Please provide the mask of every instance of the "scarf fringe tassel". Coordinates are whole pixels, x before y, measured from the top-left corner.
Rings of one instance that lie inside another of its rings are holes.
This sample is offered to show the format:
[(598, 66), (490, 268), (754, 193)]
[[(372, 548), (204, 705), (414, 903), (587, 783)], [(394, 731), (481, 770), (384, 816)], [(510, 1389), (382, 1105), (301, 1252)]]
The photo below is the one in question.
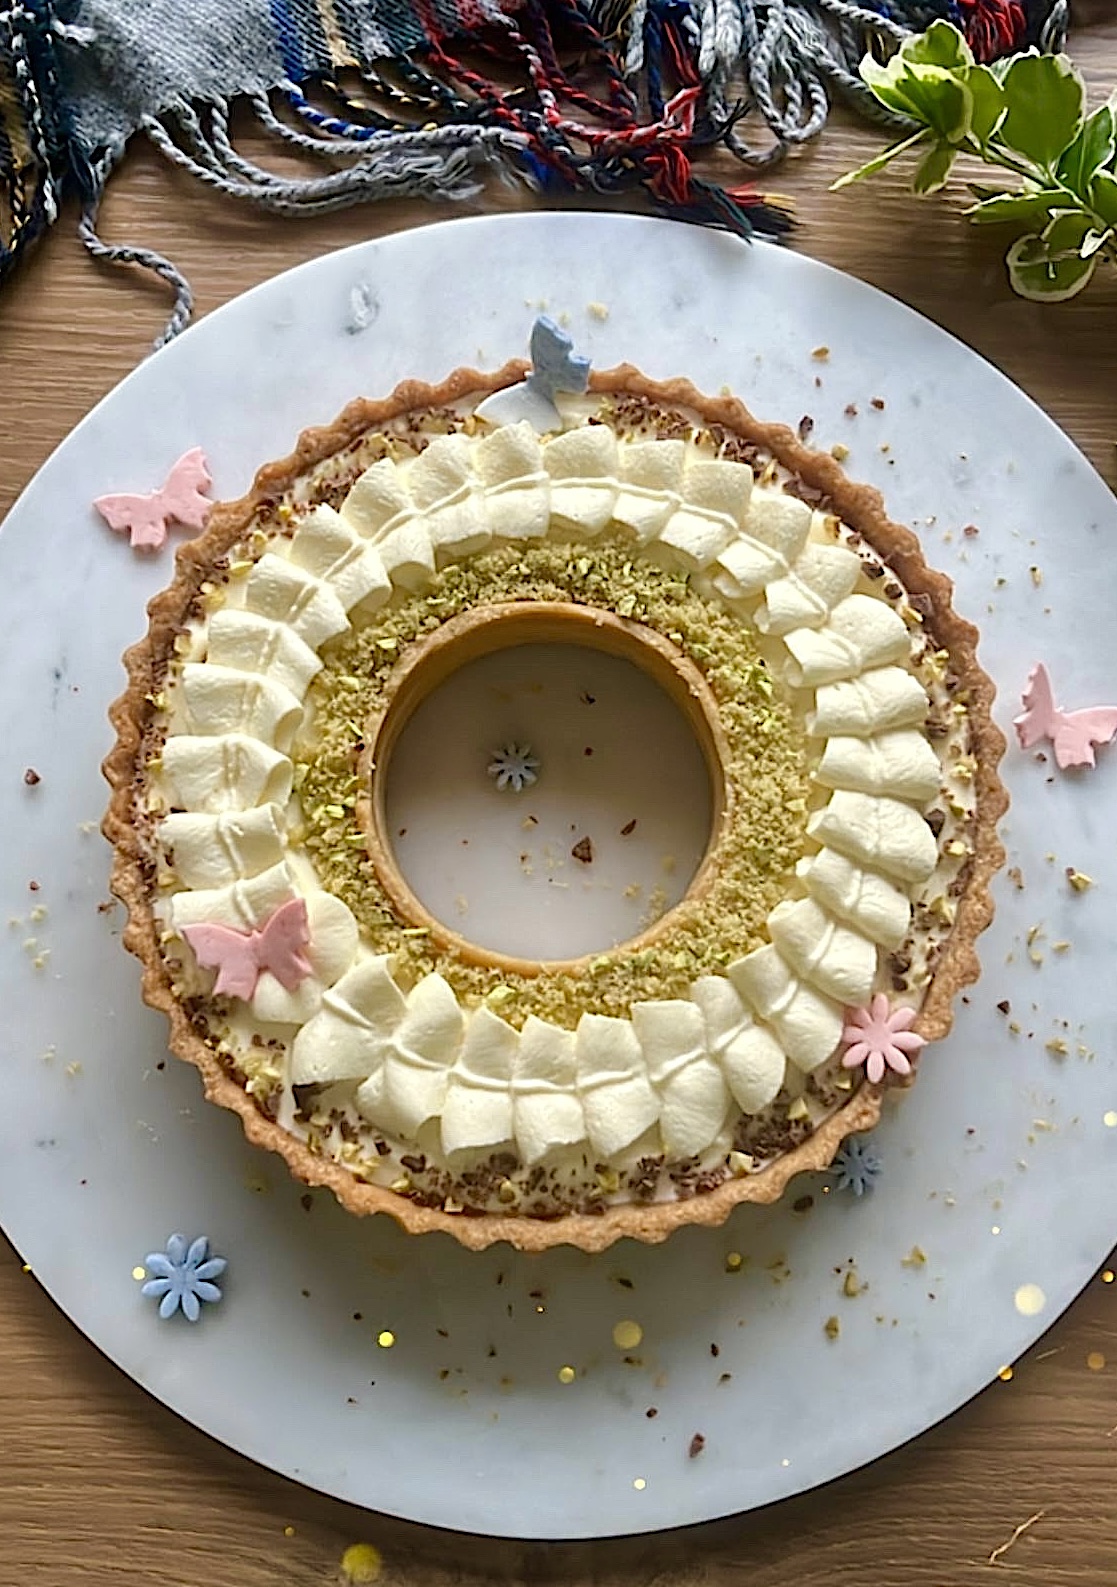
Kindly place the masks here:
[[(886, 57), (906, 35), (942, 16), (961, 25), (979, 59), (991, 59), (1032, 42), (1054, 51), (1064, 43), (1068, 0), (721, 0), (525, 0), (514, 12), (486, 6), (486, 24), (449, 39), (430, 31), (426, 47), (410, 56), (340, 67), (241, 101), (276, 145), (323, 167), (298, 176), (280, 175), (240, 154), (232, 138), (229, 101), (178, 101), (139, 127), (166, 159), (221, 195), (279, 215), (312, 215), (382, 198), (416, 196), (457, 202), (478, 197), (488, 175), (554, 199), (586, 192), (614, 199), (641, 192), (659, 213), (751, 236), (783, 239), (794, 224), (786, 207), (747, 183), (723, 188), (696, 175), (691, 156), (719, 142), (756, 174), (822, 131), (834, 98), (898, 132), (909, 125), (880, 106), (856, 73), (867, 49)], [(63, 189), (76, 189), (83, 202), (78, 234), (91, 255), (152, 270), (173, 289), (176, 304), (157, 347), (185, 328), (193, 309), (190, 286), (174, 264), (151, 250), (103, 241), (96, 229), (101, 195), (122, 148), (86, 156), (59, 117), (55, 49), (62, 40), (81, 46), (80, 32), (53, 14), (49, 0), (0, 1), (0, 52), (22, 104), (25, 159), (16, 160), (8, 124), (15, 95), (0, 69), (0, 175), (11, 219), (9, 240), (0, 237), (0, 282), (29, 242), (54, 219)], [(750, 117), (766, 129), (759, 147), (742, 130)]]

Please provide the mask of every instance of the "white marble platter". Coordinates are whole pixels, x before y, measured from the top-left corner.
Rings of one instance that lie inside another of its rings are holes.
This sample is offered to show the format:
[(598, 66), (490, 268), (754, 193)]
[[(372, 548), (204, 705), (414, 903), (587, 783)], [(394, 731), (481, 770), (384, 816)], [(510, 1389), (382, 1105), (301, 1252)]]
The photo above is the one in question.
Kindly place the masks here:
[[(438, 377), (462, 362), (492, 367), (523, 350), (536, 311), (567, 317), (578, 346), (600, 366), (629, 358), (658, 378), (685, 373), (711, 393), (728, 383), (766, 418), (813, 417), (816, 444), (846, 443), (851, 474), (883, 485), (894, 514), (922, 530), (929, 559), (957, 579), (957, 605), (983, 627), (982, 659), (1002, 689), (998, 715), (1007, 727), (1030, 664), (1044, 657), (1065, 704), (1094, 705), (1117, 697), (1117, 629), (1111, 614), (1117, 504), (1071, 443), (1009, 382), (966, 348), (897, 303), (803, 257), (681, 225), (638, 218), (546, 214), (449, 222), (345, 250), (276, 279), (214, 314), (132, 374), (68, 437), (14, 508), (0, 536), (1, 730), (6, 770), (0, 790), (3, 1028), (0, 1037), (0, 1223), (44, 1286), (90, 1340), (160, 1400), (219, 1440), (281, 1473), (370, 1508), (452, 1528), (526, 1537), (568, 1538), (653, 1530), (745, 1510), (828, 1481), (916, 1436), (996, 1377), (1069, 1303), (1117, 1239), (1117, 1077), (1112, 958), (1115, 939), (1117, 747), (1087, 776), (1060, 774), (1013, 746), (1004, 765), (1014, 804), (1004, 832), (1025, 886), (999, 878), (997, 922), (981, 944), (986, 970), (947, 1041), (926, 1056), (918, 1085), (877, 1132), (886, 1172), (863, 1201), (804, 1178), (810, 1209), (740, 1210), (721, 1231), (685, 1230), (658, 1250), (621, 1245), (603, 1256), (470, 1254), (442, 1236), (408, 1240), (387, 1220), (352, 1221), (322, 1193), (304, 1199), (278, 1163), (245, 1147), (234, 1119), (202, 1104), (196, 1072), (167, 1058), (163, 1021), (139, 1006), (137, 968), (119, 944), (119, 911), (102, 912), (110, 858), (96, 829), (106, 798), (97, 766), (110, 741), (105, 708), (121, 687), (120, 652), (142, 632), (144, 602), (169, 577), (169, 554), (142, 561), (95, 519), (90, 499), (109, 490), (149, 490), (188, 446), (205, 448), (220, 497), (242, 493), (260, 461), (286, 454), (302, 426), (329, 421), (354, 394), (381, 395), (403, 376)], [(230, 1263), (224, 1299), (197, 1324), (160, 1323), (131, 1271), (174, 1230), (206, 1234)], [(628, 1362), (611, 1340), (618, 1320), (638, 1321), (644, 1341)], [(1065, 867), (1090, 872), (1097, 887), (1072, 893)], [(851, 1261), (865, 1292), (842, 1293)]]

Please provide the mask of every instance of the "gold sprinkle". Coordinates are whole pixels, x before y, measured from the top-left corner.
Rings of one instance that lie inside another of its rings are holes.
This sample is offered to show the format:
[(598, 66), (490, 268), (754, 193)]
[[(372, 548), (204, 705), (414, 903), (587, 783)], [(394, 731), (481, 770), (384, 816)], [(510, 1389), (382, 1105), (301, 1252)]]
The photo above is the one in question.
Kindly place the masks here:
[(811, 358), (817, 361), (823, 362), (829, 359), (830, 355), (830, 348), (826, 345), (821, 345), (814, 348), (811, 353)]
[(990, 1231), (992, 1235), (996, 1236), (1000, 1235), (1001, 1231), (1001, 1226), (997, 1225), (992, 1225)]
[(639, 1477), (633, 1480), (633, 1487), (638, 1491), (642, 1491), (647, 1487), (646, 1479)]
[(781, 1460), (781, 1467), (788, 1468), (791, 1463), (789, 1458), (785, 1458)]
[(640, 1345), (643, 1337), (642, 1327), (636, 1322), (632, 1320), (622, 1320), (614, 1326), (612, 1333), (613, 1342), (619, 1350), (628, 1351), (635, 1349)]
[(135, 1281), (139, 1282), (145, 1280), (147, 1275), (145, 1267), (138, 1265), (132, 1269), (132, 1276)]
[(725, 1270), (728, 1272), (735, 1272), (740, 1271), (744, 1263), (744, 1259), (740, 1252), (732, 1251), (725, 1256)]
[(1006, 1365), (1000, 1369), (997, 1375), (1001, 1381), (1008, 1382), (1012, 1380), (1014, 1376), (1014, 1368), (1010, 1365)]
[(831, 455), (836, 461), (843, 462), (849, 457), (849, 448), (843, 443), (834, 443), (830, 450)]
[(1103, 1117), (1103, 1122), (1107, 1128), (1112, 1128), (1117, 1127), (1117, 1111), (1108, 1110)]
[(364, 1587), (379, 1580), (382, 1566), (382, 1557), (379, 1550), (371, 1543), (356, 1543), (346, 1549), (341, 1560), (342, 1581), (355, 1587)]
[(825, 1322), (823, 1326), (824, 1332), (829, 1339), (834, 1340), (838, 1338), (840, 1334), (840, 1323), (839, 1318), (835, 1315), (831, 1315)]
[(289, 1538), (294, 1536), (296, 1532), (295, 1526), (288, 1525), (283, 1528), (283, 1535)]
[(396, 1337), (392, 1331), (388, 1330), (381, 1330), (377, 1337), (377, 1343), (382, 1348), (391, 1348), (396, 1343)]
[(497, 1195), (502, 1203), (509, 1204), (516, 1202), (519, 1198), (519, 1192), (516, 1186), (511, 1180), (506, 1179), (500, 1182)]
[(575, 1369), (572, 1366), (564, 1365), (558, 1371), (557, 1375), (560, 1382), (564, 1384), (569, 1384), (575, 1381), (576, 1375)]
[(1042, 1289), (1034, 1283), (1022, 1285), (1016, 1290), (1014, 1300), (1017, 1311), (1023, 1316), (1034, 1316), (1039, 1314), (1046, 1304), (1047, 1297)]
[(1104, 1370), (1106, 1363), (1106, 1357), (1101, 1351), (1090, 1351), (1086, 1358), (1086, 1363), (1089, 1369), (1096, 1372)]
[(1092, 877), (1072, 867), (1068, 867), (1065, 872), (1068, 883), (1075, 892), (1083, 892), (1096, 885)]
[(1112, 1270), (1106, 1270), (1101, 1274), (1102, 1282), (1108, 1284), (1112, 1284), (1117, 1276)]
[(927, 1262), (927, 1256), (920, 1246), (914, 1244), (907, 1256), (901, 1259), (901, 1265), (907, 1268), (919, 1268), (925, 1266)]

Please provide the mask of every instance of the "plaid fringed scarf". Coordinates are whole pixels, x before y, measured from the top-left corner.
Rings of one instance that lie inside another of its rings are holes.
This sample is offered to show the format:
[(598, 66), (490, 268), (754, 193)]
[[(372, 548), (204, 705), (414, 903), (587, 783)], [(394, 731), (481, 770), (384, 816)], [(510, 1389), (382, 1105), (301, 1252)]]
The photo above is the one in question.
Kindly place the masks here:
[[(179, 331), (191, 315), (190, 288), (171, 262), (148, 250), (104, 243), (96, 231), (97, 208), (107, 179), (133, 134), (143, 132), (169, 160), (228, 197), (286, 215), (314, 213), (384, 196), (462, 197), (476, 194), (487, 170), (547, 196), (587, 191), (609, 197), (640, 189), (664, 213), (749, 235), (785, 233), (790, 219), (748, 184), (720, 188), (696, 174), (691, 157), (706, 145), (723, 143), (753, 175), (820, 131), (835, 96), (879, 120), (888, 115), (856, 76), (857, 62), (870, 46), (884, 52), (940, 16), (961, 25), (979, 59), (989, 60), (1030, 44), (1059, 49), (1065, 35), (1068, 0), (0, 0), (0, 284), (71, 193), (81, 202), (81, 239), (96, 256), (152, 268), (172, 285), (177, 301), (164, 337)], [(317, 173), (283, 178), (244, 158), (233, 145), (229, 120), (232, 100), (244, 100), (271, 137), (319, 163)]]

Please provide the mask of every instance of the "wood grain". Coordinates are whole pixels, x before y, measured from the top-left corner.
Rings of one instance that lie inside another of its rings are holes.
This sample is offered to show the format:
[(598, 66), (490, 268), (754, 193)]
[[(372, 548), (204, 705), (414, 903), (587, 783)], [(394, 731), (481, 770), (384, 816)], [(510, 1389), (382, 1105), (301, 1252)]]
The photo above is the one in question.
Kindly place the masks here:
[[(1117, 1577), (1117, 1285), (1096, 1281), (1014, 1372), (915, 1444), (815, 1495), (745, 1518), (651, 1538), (571, 1545), (532, 1545), (463, 1538), (357, 1511), (281, 1480), (228, 1452), (156, 1404), (96, 1352), (47, 1299), (11, 1249), (0, 1245), (0, 1587), (118, 1587), (162, 1581), (177, 1587), (313, 1587), (338, 1582), (342, 1549), (362, 1537), (381, 1548), (388, 1587), (550, 1581), (592, 1587), (957, 1587), (1003, 1577), (1026, 1587), (1111, 1587)], [(837, 119), (820, 143), (779, 172), (778, 186), (796, 199), (802, 222), (794, 246), (893, 293), (978, 349), (1035, 398), (1072, 437), (1111, 484), (1117, 483), (1117, 272), (1070, 305), (1039, 307), (1012, 297), (1000, 262), (1005, 239), (962, 223), (960, 195), (916, 202), (894, 177), (833, 196), (829, 181), (880, 146), (875, 134)], [(165, 292), (141, 274), (95, 266), (79, 249), (68, 213), (0, 300), (0, 516), (71, 427), (145, 355), (167, 312)], [(277, 221), (230, 209), (138, 146), (114, 181), (103, 212), (104, 235), (160, 248), (192, 278), (201, 314), (283, 269), (347, 243), (443, 218), (449, 211), (414, 202), (385, 204), (308, 222)], [(1098, 97), (1117, 82), (1117, 23), (1112, 2), (1095, 2), (1071, 45)], [(517, 206), (517, 197), (493, 188), (468, 208), (484, 213)], [(989, 1556), (1035, 1514), (1041, 1517), (993, 1564)], [(245, 151), (268, 161), (272, 154), (245, 132)], [(1107, 1357), (1101, 1371), (1087, 1367), (1090, 1351)]]

